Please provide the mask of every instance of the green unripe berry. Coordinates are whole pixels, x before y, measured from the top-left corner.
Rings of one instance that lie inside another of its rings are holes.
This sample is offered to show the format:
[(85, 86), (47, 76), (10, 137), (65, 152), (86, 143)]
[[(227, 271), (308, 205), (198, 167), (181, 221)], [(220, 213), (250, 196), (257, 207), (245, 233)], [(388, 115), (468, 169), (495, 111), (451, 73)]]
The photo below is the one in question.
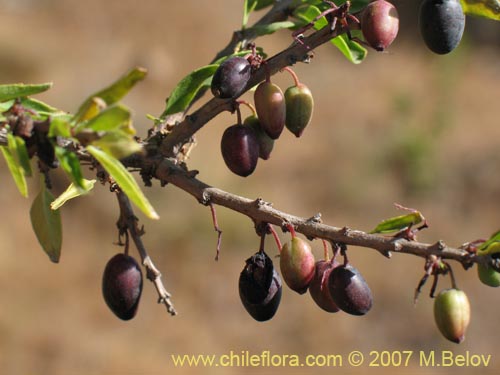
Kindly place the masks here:
[(312, 116), (314, 104), (312, 94), (308, 87), (305, 85), (300, 83), (299, 85), (289, 87), (285, 92), (286, 114), (285, 126), (297, 137), (301, 136), (306, 126), (310, 123)]
[(456, 289), (448, 289), (440, 292), (436, 298), (434, 304), (434, 314), (436, 325), (445, 338), (456, 343), (461, 343), (465, 338), (465, 333), (470, 321), (470, 304), (466, 295), (463, 291)]
[(283, 278), (288, 286), (293, 290), (300, 294), (304, 294), (307, 290), (309, 285), (315, 274), (315, 261), (309, 243), (297, 237), (293, 237), (291, 241), (283, 245), (280, 255), (280, 267)]

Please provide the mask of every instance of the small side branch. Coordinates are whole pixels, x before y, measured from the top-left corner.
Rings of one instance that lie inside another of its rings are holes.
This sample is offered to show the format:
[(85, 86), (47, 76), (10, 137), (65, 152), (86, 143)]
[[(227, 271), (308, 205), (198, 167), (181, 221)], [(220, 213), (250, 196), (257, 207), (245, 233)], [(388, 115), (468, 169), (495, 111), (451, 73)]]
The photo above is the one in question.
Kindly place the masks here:
[(158, 303), (163, 303), (166, 307), (168, 312), (172, 315), (178, 315), (171, 301), (171, 295), (166, 289), (161, 279), (161, 274), (152, 261), (142, 241), (141, 237), (144, 233), (143, 229), (138, 227), (138, 220), (133, 211), (132, 207), (128, 198), (122, 191), (118, 190), (117, 193), (117, 197), (120, 209), (120, 217), (118, 221), (118, 225), (121, 231), (126, 230), (134, 242), (142, 260), (142, 263), (146, 270), (146, 276), (154, 284), (159, 296)]

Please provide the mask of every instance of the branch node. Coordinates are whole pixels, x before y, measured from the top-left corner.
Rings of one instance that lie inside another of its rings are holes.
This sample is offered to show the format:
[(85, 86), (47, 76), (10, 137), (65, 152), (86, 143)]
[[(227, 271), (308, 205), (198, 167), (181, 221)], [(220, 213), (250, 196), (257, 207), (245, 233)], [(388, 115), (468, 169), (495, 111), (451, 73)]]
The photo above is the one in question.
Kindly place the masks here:
[(438, 250), (436, 251), (441, 251), (445, 249), (446, 248), (446, 244), (442, 240), (438, 240), (433, 246), (432, 244), (432, 248)]
[(347, 237), (351, 236), (350, 235), (351, 229), (346, 226), (344, 226), (340, 231), (341, 235)]
[(321, 213), (316, 213), (315, 215), (311, 217), (306, 220), (307, 223), (318, 223), (318, 224), (322, 223), (322, 217)]

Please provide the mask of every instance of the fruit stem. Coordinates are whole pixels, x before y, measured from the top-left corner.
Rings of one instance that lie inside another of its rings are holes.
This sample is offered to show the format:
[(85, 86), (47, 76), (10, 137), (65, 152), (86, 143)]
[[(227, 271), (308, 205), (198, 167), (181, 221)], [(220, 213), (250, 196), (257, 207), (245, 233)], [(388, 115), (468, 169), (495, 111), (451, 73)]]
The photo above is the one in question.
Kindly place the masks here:
[(289, 231), (291, 233), (292, 239), (296, 237), (296, 232), (294, 227), (291, 223), (287, 223), (286, 226), (286, 227)]
[(268, 225), (269, 230), (273, 236), (278, 247), (279, 252), (281, 252), (282, 246), (281, 242), (275, 230), (272, 225), (268, 224)]
[(253, 115), (253, 116), (257, 117), (256, 109), (255, 108), (251, 103), (244, 100), (238, 100), (237, 103), (241, 105), (241, 104), (247, 106), (251, 111)]
[(324, 260), (327, 261), (329, 260), (329, 252), (328, 245), (326, 240), (322, 239), (323, 246), (324, 250)]
[(283, 71), (287, 71), (290, 75), (291, 74), (295, 84), (295, 86), (299, 86), (300, 84), (300, 82), (296, 73), (289, 67), (285, 67), (281, 70)]
[(264, 67), (265, 74), (266, 80), (264, 80), (268, 83), (271, 83), (271, 74), (268, 66), (265, 60), (262, 64)]
[(264, 230), (261, 235), (260, 242), (259, 251), (260, 253), (264, 253), (265, 249), (265, 243), (266, 233)]
[(221, 245), (222, 231), (219, 227), (217, 219), (216, 211), (215, 207), (211, 202), (209, 205), (211, 212), (212, 219), (214, 227), (214, 229), (218, 234), (218, 236), (216, 248), (216, 253), (215, 260), (217, 261), (219, 260), (220, 252)]
[(446, 266), (447, 267), (450, 274), (452, 288), (454, 289), (458, 289), (455, 277), (453, 271), (451, 267), (448, 262), (443, 262)]
[(240, 103), (237, 101), (235, 101), (235, 110), (237, 114), (237, 123), (238, 125), (242, 125), (242, 119), (240, 107)]

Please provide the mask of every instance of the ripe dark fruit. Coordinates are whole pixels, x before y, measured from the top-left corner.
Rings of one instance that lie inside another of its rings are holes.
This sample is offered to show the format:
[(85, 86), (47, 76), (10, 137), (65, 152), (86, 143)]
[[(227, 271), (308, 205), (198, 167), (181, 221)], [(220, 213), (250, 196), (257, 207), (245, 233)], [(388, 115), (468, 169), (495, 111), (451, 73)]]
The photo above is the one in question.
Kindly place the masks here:
[(315, 274), (309, 286), (309, 291), (313, 299), (318, 306), (324, 310), (328, 312), (334, 313), (339, 311), (338, 307), (333, 300), (328, 287), (328, 282), (330, 274), (333, 269), (339, 265), (335, 262), (333, 263), (330, 261), (321, 260), (316, 262), (315, 269)]
[(285, 126), (297, 137), (301, 136), (306, 126), (309, 124), (312, 117), (313, 108), (314, 104), (311, 92), (307, 86), (303, 84), (289, 87), (285, 92), (286, 114)]
[(254, 131), (257, 137), (258, 142), (259, 146), (259, 157), (264, 160), (270, 159), (269, 158), (274, 146), (274, 140), (268, 136), (266, 132), (261, 127), (259, 119), (253, 115), (246, 118), (244, 122), (244, 126), (250, 126)]
[(361, 20), (361, 29), (366, 42), (373, 48), (378, 51), (384, 51), (394, 40), (398, 34), (399, 26), (399, 20), (397, 11), (394, 5), (384, 0), (375, 0), (367, 5), (363, 12)]
[(243, 125), (234, 125), (227, 128), (223, 134), (221, 141), (221, 150), (224, 161), (230, 170), (234, 173), (240, 176), (245, 177), (253, 173), (256, 167), (259, 155), (259, 146), (256, 134), (251, 127)]
[(371, 309), (373, 301), (371, 290), (362, 276), (357, 269), (348, 264), (349, 265), (342, 265), (335, 268), (331, 271), (328, 283), (329, 290), (333, 300), (340, 309), (352, 315), (364, 315)]
[(286, 108), (284, 95), (278, 86), (269, 82), (262, 82), (257, 88), (254, 94), (254, 99), (256, 111), (262, 127), (267, 134), (273, 139), (278, 139), (285, 125)]
[(244, 307), (253, 318), (258, 321), (265, 321), (270, 319), (275, 315), (280, 303), (282, 292), (282, 285), (281, 280), (273, 265), (272, 260), (263, 252), (258, 252), (246, 260), (246, 264), (239, 277), (239, 295)]
[(242, 94), (251, 76), (251, 65), (244, 57), (231, 57), (220, 64), (212, 79), (211, 90), (214, 96), (220, 98), (236, 98)]
[(420, 31), (425, 43), (430, 50), (438, 54), (447, 54), (456, 48), (460, 42), (464, 31), (465, 23), (465, 16), (459, 0), (423, 0), (420, 7), (419, 14), (419, 25)]
[(283, 245), (280, 255), (280, 267), (283, 278), (286, 284), (293, 290), (300, 294), (304, 294), (314, 276), (315, 268), (315, 260), (309, 244), (305, 241), (297, 237), (293, 237), (291, 241)]
[(440, 292), (436, 298), (434, 304), (434, 314), (436, 325), (445, 338), (456, 343), (461, 343), (465, 337), (465, 333), (470, 321), (470, 304), (466, 295), (463, 291), (456, 289), (448, 289)]
[(109, 260), (105, 268), (102, 281), (102, 290), (105, 302), (114, 314), (122, 320), (131, 320), (136, 314), (142, 291), (142, 273), (138, 264), (134, 258), (125, 254), (119, 253)]

